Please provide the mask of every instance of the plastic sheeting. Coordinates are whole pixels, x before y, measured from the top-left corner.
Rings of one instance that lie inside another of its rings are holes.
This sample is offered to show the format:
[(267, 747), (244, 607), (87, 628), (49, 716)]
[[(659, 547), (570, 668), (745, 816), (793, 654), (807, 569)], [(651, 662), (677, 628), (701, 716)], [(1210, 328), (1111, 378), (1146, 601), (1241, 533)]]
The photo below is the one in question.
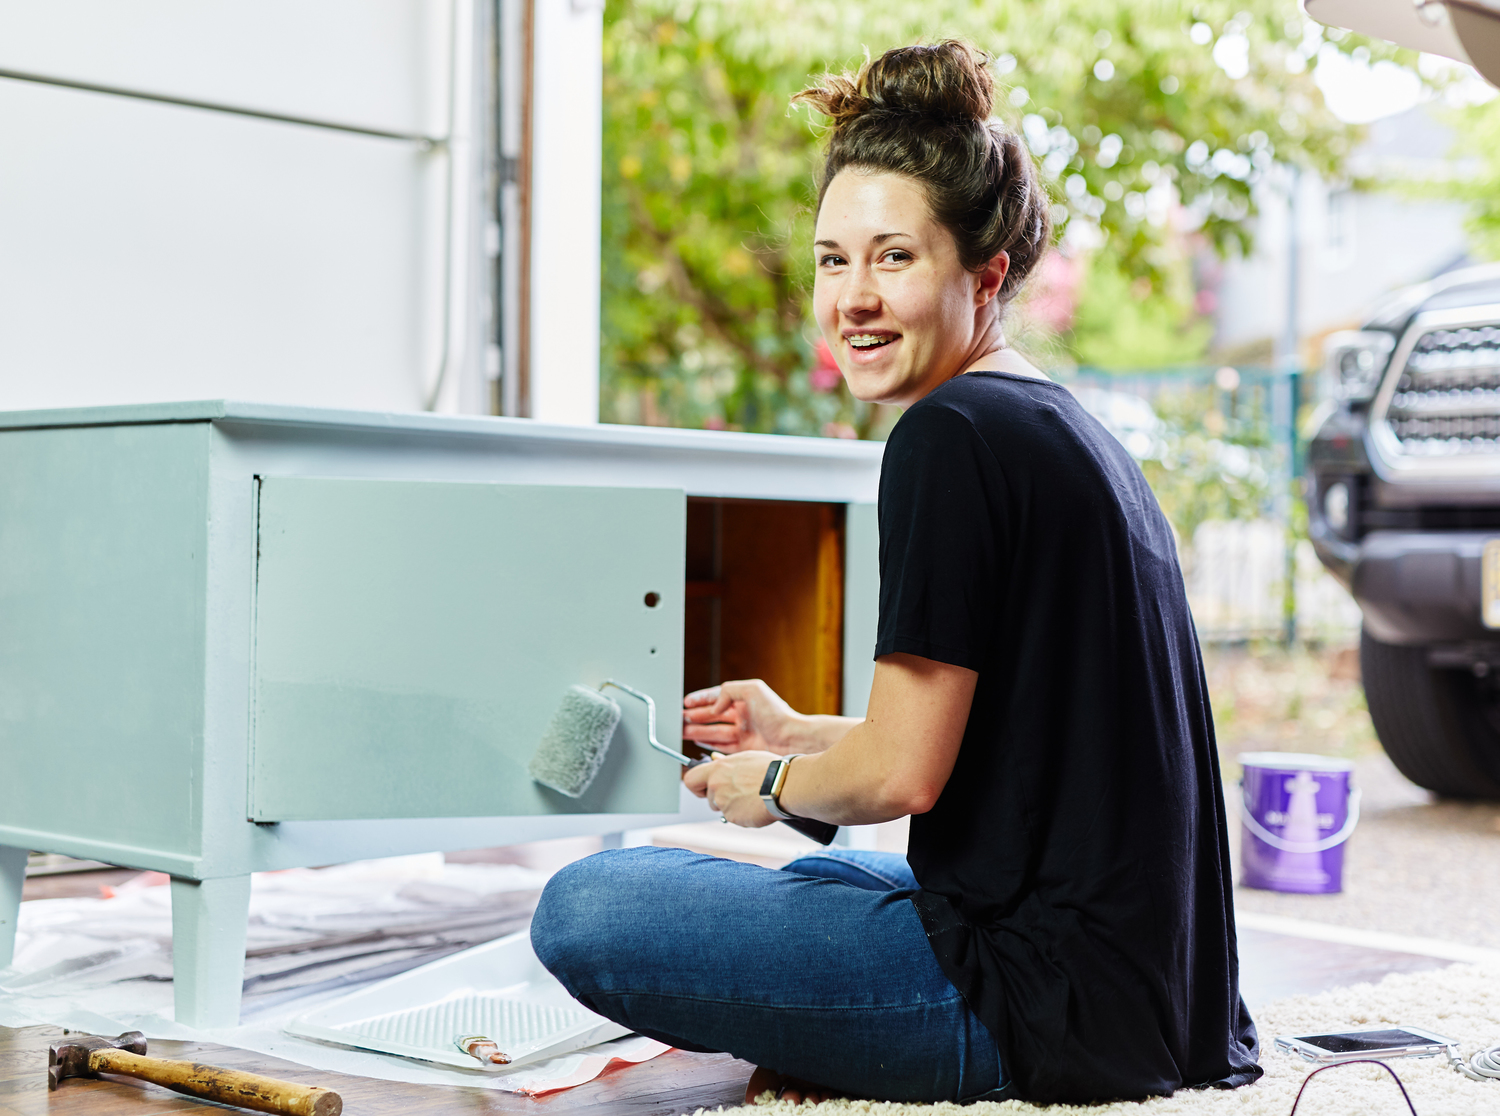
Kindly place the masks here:
[(541, 1093), (590, 1081), (613, 1061), (642, 1062), (668, 1049), (662, 1044), (636, 1035), (502, 1073), (464, 1070), (315, 1042), (282, 1033), (282, 1023), (349, 991), (525, 927), (547, 874), (512, 865), (445, 864), (440, 853), (257, 875), (252, 880), (244, 996), (239, 1027), (199, 1031), (173, 1022), (170, 889), (153, 873), (132, 879), (107, 898), (38, 900), (22, 904), (14, 965), (0, 972), (0, 1026), (50, 1024), (99, 1034), (139, 1029), (150, 1038), (207, 1041), (255, 1051), (319, 1069), (387, 1080)]

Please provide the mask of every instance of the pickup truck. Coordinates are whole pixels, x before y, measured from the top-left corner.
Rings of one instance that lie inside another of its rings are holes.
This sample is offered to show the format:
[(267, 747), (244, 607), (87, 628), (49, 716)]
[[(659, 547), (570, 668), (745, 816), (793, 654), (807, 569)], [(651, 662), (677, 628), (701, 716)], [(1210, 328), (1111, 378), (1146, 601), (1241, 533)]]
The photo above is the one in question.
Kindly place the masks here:
[(1333, 334), (1326, 344), (1326, 369), (1336, 388), (1309, 444), (1304, 482), (1311, 539), (1321, 561), (1353, 594), (1363, 613), (1360, 660), (1367, 704), (1380, 742), (1398, 769), (1416, 784), (1447, 797), (1500, 800), (1500, 264), (1458, 270), (1388, 296), (1374, 308), (1360, 329)]

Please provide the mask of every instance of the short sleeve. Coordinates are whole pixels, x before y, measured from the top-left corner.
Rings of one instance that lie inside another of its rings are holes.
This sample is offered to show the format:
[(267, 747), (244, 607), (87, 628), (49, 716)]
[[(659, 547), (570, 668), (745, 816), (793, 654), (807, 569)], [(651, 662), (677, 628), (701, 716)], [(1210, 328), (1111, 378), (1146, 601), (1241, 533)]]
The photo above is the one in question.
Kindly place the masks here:
[(996, 633), (998, 607), (1009, 562), (1005, 509), (1005, 479), (992, 451), (963, 412), (930, 399), (911, 407), (892, 431), (883, 460), (879, 501), (880, 549), (880, 613), (875, 657), (900, 652), (980, 671)]

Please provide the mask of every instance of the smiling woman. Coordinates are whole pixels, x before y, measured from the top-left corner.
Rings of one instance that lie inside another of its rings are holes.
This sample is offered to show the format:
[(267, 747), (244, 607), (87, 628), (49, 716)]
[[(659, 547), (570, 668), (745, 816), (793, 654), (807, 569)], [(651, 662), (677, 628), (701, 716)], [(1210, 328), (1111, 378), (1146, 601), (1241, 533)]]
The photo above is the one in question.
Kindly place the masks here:
[(1258, 1077), (1256, 1032), (1239, 996), (1224, 809), (1203, 674), (1171, 531), (1131, 455), (1069, 394), (1005, 344), (1001, 314), (1047, 246), (1049, 213), (1025, 147), (991, 120), (993, 90), (982, 53), (957, 42), (901, 48), (801, 95), (834, 119), (817, 215), (815, 302), (819, 327), (856, 396), (906, 408), (885, 446), (879, 490), (880, 612), (868, 714), (862, 719), (800, 714), (761, 680), (730, 681), (685, 697), (683, 737), (721, 753), (685, 774), (683, 783), (731, 823), (752, 828), (801, 817), (845, 826), (912, 816), (907, 856), (846, 849), (799, 858), (780, 872), (657, 848), (608, 851), (565, 868), (547, 885), (531, 931), (538, 956), (583, 1004), (633, 1029), (686, 1049), (725, 1051), (758, 1064), (749, 1098), (769, 1087), (796, 1101), (842, 1092), (888, 1100), (1022, 1099), (1070, 1103), (1244, 1084)]
[(982, 55), (961, 44), (948, 41), (933, 47), (890, 51), (857, 75), (830, 75), (823, 85), (797, 95), (833, 120), (828, 152), (819, 185), (814, 302), (815, 318), (857, 399), (906, 406), (940, 383), (980, 364), (1004, 347), (1002, 314), (1048, 246), (1049, 204), (1022, 139), (993, 121), (993, 82)]

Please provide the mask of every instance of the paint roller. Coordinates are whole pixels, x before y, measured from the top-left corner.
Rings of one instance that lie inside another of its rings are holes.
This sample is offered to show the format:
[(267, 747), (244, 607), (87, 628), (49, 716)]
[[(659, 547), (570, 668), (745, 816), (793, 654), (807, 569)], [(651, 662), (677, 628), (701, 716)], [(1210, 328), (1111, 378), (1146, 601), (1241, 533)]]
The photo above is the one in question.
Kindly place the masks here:
[[(656, 736), (656, 708), (653, 698), (628, 684), (610, 679), (596, 689), (578, 685), (569, 686), (527, 769), (535, 781), (573, 799), (582, 797), (597, 775), (622, 714), (619, 704), (602, 690), (611, 686), (645, 703), (647, 710), (648, 745), (677, 762), (687, 769), (709, 761), (701, 759), (695, 760), (661, 743)], [(784, 823), (821, 844), (830, 844), (839, 827), (813, 819), (795, 818)]]

